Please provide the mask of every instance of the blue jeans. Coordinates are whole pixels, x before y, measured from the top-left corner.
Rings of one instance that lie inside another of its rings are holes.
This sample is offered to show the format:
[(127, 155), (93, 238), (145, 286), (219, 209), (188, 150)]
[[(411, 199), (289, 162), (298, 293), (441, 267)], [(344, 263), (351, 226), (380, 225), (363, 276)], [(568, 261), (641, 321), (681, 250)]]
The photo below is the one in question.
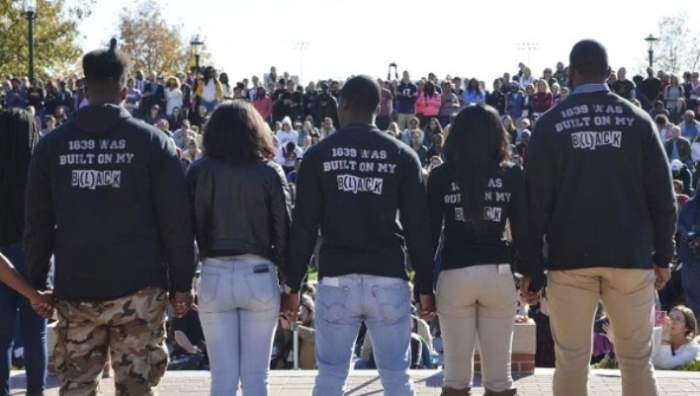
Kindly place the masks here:
[[(4, 396), (9, 395), (9, 378), (11, 366), (11, 359), (15, 326), (18, 318), (24, 345), (24, 356), (27, 380), (27, 395), (41, 394), (45, 390), (47, 370), (47, 354), (46, 321), (33, 311), (28, 300), (0, 281), (0, 350), (2, 354), (0, 361), (0, 395)], [(7, 246), (0, 247), (0, 252), (10, 260), (20, 274), (27, 278), (27, 267), (24, 254), (19, 243)]]
[(204, 106), (207, 110), (208, 114), (212, 113), (218, 106), (220, 102), (218, 101), (220, 100), (215, 100), (211, 102), (208, 102), (202, 99), (200, 103), (200, 106)]
[(203, 262), (199, 291), (199, 315), (207, 345), (211, 375), (211, 396), (235, 395), (240, 381), (242, 392), (244, 396), (268, 396), (268, 377), (273, 339), (280, 308), (280, 292), (276, 265), (267, 260), (253, 255), (217, 259), (209, 258)]
[(323, 278), (319, 284), (317, 290), (315, 323), (316, 329), (316, 356), (319, 368), (313, 392), (313, 396), (343, 396), (345, 389), (345, 382), (349, 372), (355, 341), (362, 323), (364, 320), (372, 341), (374, 356), (384, 389), (384, 394), (388, 396), (411, 396), (416, 394), (409, 374), (410, 358), (411, 318), (408, 283), (403, 279), (354, 274), (335, 278)]

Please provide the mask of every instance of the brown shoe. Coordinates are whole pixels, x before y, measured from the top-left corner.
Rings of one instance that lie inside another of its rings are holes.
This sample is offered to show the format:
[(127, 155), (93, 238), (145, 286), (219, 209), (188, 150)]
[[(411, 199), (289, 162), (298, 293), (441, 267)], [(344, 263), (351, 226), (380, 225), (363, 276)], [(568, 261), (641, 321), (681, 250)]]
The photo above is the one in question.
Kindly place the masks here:
[(517, 389), (512, 389), (499, 392), (492, 391), (488, 389), (486, 389), (484, 395), (485, 396), (517, 396)]
[(449, 387), (443, 387), (442, 390), (441, 396), (471, 396), (471, 388), (460, 389), (456, 389)]

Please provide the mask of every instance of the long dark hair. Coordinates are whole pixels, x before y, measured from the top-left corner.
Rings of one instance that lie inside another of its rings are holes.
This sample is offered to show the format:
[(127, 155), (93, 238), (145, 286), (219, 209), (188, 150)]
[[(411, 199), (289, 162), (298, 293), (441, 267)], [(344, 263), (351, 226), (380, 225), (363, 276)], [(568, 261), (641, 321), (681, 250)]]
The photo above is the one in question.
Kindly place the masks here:
[(207, 66), (204, 70), (203, 74), (204, 78), (203, 77), (204, 84), (207, 84), (210, 80), (215, 79), (216, 71), (212, 66)]
[[(470, 79), (468, 84), (467, 87), (467, 91), (472, 92), (476, 91), (480, 93), (482, 92), (479, 82), (476, 78), (471, 78), (473, 79)], [(473, 88), (473, 83), (476, 83), (476, 86), (474, 87)]]
[(10, 108), (0, 112), (0, 245), (20, 242), (22, 237), (24, 208), (24, 195), (32, 151), (34, 146), (39, 139), (38, 127), (30, 113), (22, 109)]
[(456, 181), (461, 191), (464, 218), (469, 223), (477, 223), (484, 218), (484, 193), (488, 182), (488, 178), (496, 170), (503, 167), (509, 156), (509, 139), (496, 111), (490, 106), (482, 104), (468, 106), (457, 115), (444, 147), (445, 164), (453, 169)]
[(430, 80), (425, 83), (423, 93), (425, 97), (429, 97), (436, 93), (436, 89), (435, 84), (431, 81)]
[(233, 164), (244, 164), (264, 159), (270, 159), (274, 157), (275, 151), (271, 138), (272, 134), (268, 126), (254, 107), (244, 99), (223, 102), (212, 114), (205, 127), (203, 141), (204, 155)]

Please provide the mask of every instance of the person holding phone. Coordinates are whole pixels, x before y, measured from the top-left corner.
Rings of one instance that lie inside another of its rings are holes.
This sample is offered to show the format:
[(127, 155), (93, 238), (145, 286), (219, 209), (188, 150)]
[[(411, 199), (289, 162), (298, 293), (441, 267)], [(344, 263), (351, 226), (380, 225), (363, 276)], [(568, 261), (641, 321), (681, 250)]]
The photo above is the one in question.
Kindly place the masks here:
[[(657, 311), (653, 340), (654, 344), (652, 361), (655, 369), (660, 370), (671, 370), (700, 359), (700, 344), (696, 338), (697, 332), (697, 322), (696, 317), (691, 309), (682, 305), (673, 307), (667, 315), (665, 311)], [(612, 345), (615, 338), (613, 327), (608, 322), (602, 324), (602, 332)]]
[(280, 295), (278, 268), (285, 266), (291, 215), (291, 198), (284, 172), (273, 160), (275, 153), (271, 131), (261, 116), (250, 103), (243, 101), (226, 101), (215, 110), (205, 128), (203, 141), (204, 156), (188, 168), (187, 176), (195, 223), (195, 234), (203, 263), (199, 291), (199, 312), (204, 334), (209, 350), (212, 395), (235, 395), (240, 384), (244, 396), (268, 394), (267, 382), (273, 338), (280, 309)]

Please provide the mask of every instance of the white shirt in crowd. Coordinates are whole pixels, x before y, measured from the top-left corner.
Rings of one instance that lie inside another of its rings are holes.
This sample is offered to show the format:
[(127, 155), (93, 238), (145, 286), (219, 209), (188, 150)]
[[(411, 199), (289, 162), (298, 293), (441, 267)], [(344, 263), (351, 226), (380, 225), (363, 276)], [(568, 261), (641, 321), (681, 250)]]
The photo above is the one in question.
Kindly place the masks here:
[(190, 162), (194, 162), (196, 160), (201, 158), (203, 154), (201, 150), (199, 149), (198, 148), (193, 156), (189, 149), (185, 149), (182, 154), (184, 158), (187, 158)]
[(214, 79), (210, 79), (208, 83), (204, 85), (202, 92), (202, 99), (206, 102), (214, 102), (216, 99), (216, 84)]
[(183, 102), (183, 93), (179, 88), (171, 89), (167, 88), (165, 92), (167, 102), (166, 107), (166, 115), (171, 116), (175, 107), (182, 108)]
[(277, 150), (275, 158), (275, 162), (284, 167), (291, 168), (295, 166), (296, 160), (298, 158), (303, 158), (303, 151), (300, 147), (296, 146), (293, 153), (288, 153), (285, 146), (280, 146)]
[(279, 143), (279, 147), (286, 147), (287, 143), (291, 141), (296, 143), (298, 140), (298, 132), (292, 129), (293, 130), (287, 131), (279, 130), (276, 134)]
[(693, 162), (695, 163), (700, 161), (700, 142), (693, 142), (691, 146), (691, 157)]

